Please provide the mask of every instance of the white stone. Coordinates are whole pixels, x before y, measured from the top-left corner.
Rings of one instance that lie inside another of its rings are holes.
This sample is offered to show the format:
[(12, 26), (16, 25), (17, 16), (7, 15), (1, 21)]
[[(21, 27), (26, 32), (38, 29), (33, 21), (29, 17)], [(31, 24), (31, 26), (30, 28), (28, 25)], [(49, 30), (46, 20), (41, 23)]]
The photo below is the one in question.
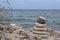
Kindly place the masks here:
[(47, 30), (47, 28), (40, 28), (34, 27), (33, 29), (38, 31), (39, 30)]
[(48, 34), (48, 32), (38, 31), (31, 31), (34, 33), (40, 34), (40, 33), (44, 34)]
[(16, 24), (11, 23), (10, 25), (12, 26), (16, 26)]
[(44, 20), (46, 20), (46, 18), (42, 17), (38, 17)]
[(35, 22), (35, 25), (38, 27), (46, 27), (46, 24), (41, 24), (37, 22)]

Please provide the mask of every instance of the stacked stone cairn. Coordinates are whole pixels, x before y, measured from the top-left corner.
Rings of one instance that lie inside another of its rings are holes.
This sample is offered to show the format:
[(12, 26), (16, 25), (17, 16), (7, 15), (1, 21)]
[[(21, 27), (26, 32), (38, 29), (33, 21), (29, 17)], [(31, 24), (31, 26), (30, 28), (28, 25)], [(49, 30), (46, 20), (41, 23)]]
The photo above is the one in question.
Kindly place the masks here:
[(48, 40), (48, 36), (51, 35), (49, 33), (50, 29), (49, 31), (48, 28), (45, 23), (46, 23), (46, 19), (44, 17), (40, 17), (35, 23), (35, 26), (32, 31), (33, 33), (33, 37), (34, 35), (37, 39), (39, 36), (39, 38), (44, 40)]

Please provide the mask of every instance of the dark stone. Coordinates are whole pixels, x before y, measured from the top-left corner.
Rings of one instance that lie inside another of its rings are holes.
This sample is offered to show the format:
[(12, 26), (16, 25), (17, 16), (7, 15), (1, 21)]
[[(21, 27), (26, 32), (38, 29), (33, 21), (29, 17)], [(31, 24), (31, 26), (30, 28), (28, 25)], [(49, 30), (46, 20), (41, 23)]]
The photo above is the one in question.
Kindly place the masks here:
[(44, 20), (40, 18), (36, 21), (41, 24), (45, 24), (46, 23), (45, 20)]

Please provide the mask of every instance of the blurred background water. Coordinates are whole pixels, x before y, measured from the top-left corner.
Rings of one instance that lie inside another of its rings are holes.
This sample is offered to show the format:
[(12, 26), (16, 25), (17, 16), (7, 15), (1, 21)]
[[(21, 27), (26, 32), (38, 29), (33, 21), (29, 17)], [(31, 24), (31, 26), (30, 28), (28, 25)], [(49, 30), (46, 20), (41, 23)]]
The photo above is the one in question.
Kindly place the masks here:
[[(8, 18), (4, 20), (5, 22), (14, 23), (25, 28), (31, 29), (30, 28), (34, 27), (34, 24), (37, 19), (41, 16), (45, 17), (47, 19), (46, 23), (48, 27), (52, 28), (54, 30), (60, 31), (60, 10), (8, 10), (10, 18)], [(0, 20), (1, 22), (1, 18)]]

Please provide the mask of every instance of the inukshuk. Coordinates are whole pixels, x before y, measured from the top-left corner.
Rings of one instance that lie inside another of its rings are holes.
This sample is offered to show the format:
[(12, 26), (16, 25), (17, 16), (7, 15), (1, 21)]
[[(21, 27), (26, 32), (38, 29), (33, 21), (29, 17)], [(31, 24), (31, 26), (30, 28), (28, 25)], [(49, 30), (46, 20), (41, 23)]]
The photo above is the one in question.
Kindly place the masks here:
[(35, 26), (32, 31), (35, 37), (39, 37), (45, 40), (48, 40), (48, 36), (49, 34), (48, 29), (45, 23), (46, 19), (42, 17), (41, 17), (35, 22)]

